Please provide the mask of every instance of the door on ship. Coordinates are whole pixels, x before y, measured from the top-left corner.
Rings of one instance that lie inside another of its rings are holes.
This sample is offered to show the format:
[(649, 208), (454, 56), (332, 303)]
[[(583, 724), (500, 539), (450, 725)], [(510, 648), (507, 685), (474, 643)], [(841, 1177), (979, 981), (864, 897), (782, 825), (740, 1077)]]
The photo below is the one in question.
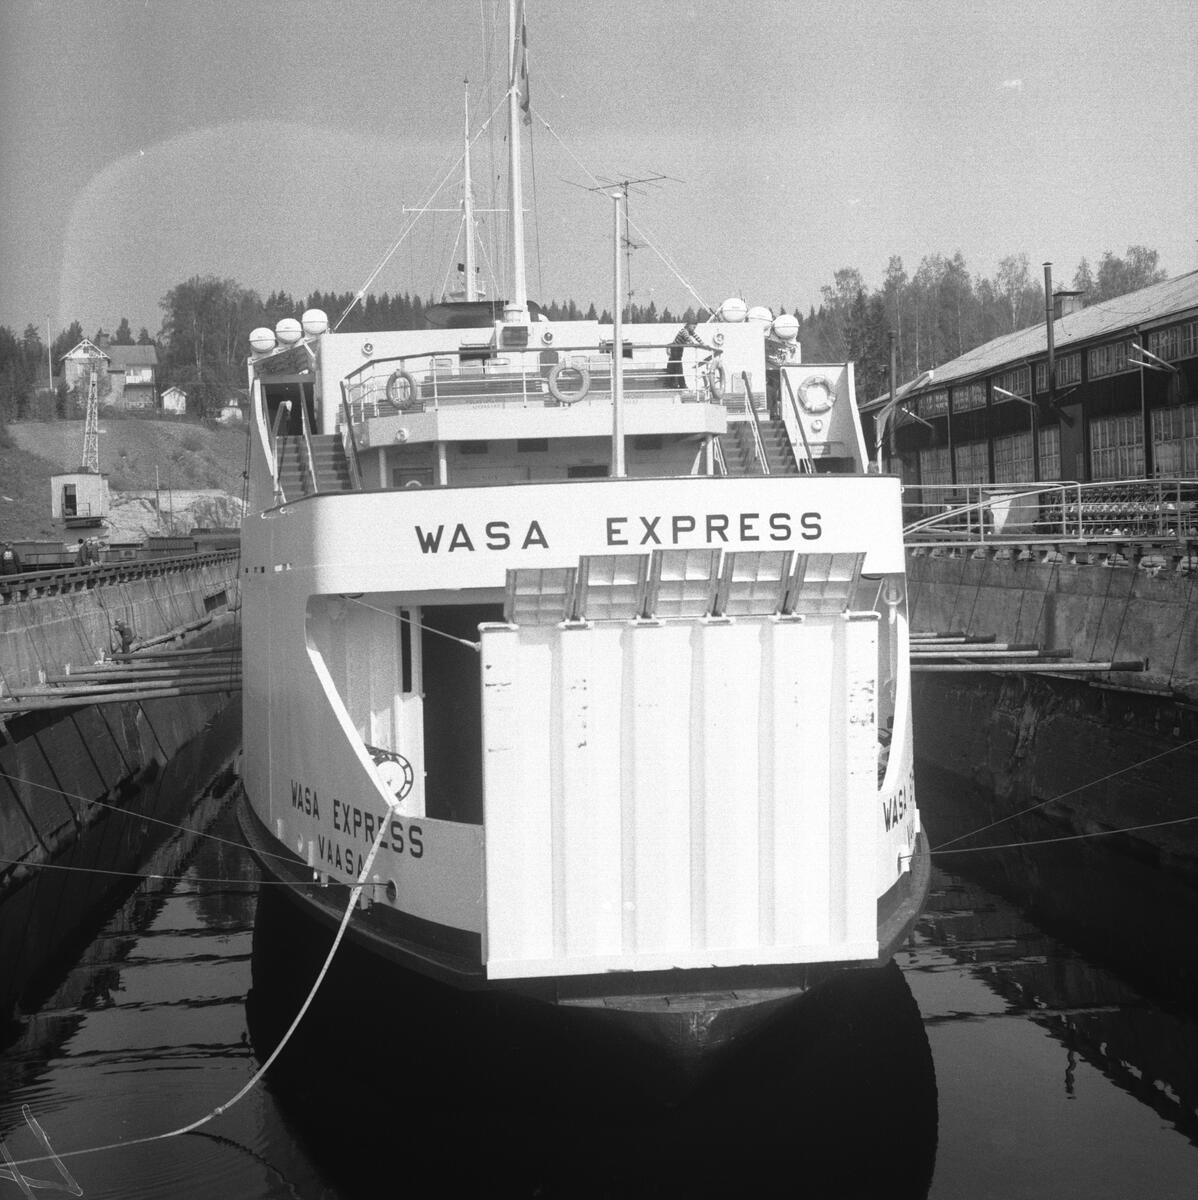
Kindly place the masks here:
[(480, 623), (503, 621), (501, 605), (457, 605), (422, 608), (421, 649), (424, 699), (425, 803), (428, 817), (481, 824), (483, 818), (482, 715), (479, 654), (466, 643), (478, 643)]
[(265, 394), (269, 426), (273, 428), (280, 406), (286, 402), (290, 402), (290, 411), (280, 427), (279, 433), (290, 436), (300, 436), (304, 433), (302, 405), (307, 411), (309, 432), (319, 432), (316, 423), (313, 384), (302, 382), (276, 382), (265, 385)]

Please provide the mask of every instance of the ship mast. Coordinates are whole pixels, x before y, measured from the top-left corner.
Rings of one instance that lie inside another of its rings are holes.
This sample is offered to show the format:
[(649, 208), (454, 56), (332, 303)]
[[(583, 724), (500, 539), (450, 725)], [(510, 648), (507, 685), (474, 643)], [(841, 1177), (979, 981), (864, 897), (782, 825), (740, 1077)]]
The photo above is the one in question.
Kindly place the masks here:
[(476, 280), (475, 251), (475, 230), (470, 161), (470, 139), (468, 89), (464, 98), (464, 181), (463, 218), (465, 230), (465, 301), (474, 301), (478, 299)]
[[(510, 226), (513, 271), (509, 296), (504, 306), (504, 321), (528, 321), (527, 292), (524, 250), (523, 206), (520, 167), (520, 137), (521, 111), (527, 101), (527, 71), (523, 0), (508, 0), (509, 34), (511, 50), (508, 102), (510, 203)], [(519, 8), (519, 18), (517, 22), (517, 4)]]

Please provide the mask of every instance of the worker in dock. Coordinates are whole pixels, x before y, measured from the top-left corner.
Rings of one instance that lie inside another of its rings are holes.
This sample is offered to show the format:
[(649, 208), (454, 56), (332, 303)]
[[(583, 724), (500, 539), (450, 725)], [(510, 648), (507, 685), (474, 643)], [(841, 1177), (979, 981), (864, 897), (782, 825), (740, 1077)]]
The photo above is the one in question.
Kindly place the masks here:
[(5, 542), (0, 550), (0, 575), (10, 575), (20, 573), (22, 569), (21, 559), (18, 553), (10, 542)]
[(118, 618), (113, 627), (114, 631), (120, 640), (120, 653), (129, 653), (134, 643), (134, 633), (130, 626), (122, 619)]

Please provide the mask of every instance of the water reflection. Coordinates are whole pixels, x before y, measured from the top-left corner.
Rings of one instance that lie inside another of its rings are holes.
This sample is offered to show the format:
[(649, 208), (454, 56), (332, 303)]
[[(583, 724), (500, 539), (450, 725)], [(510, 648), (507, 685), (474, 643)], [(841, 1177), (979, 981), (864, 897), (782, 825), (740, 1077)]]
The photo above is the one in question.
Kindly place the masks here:
[[(642, 1055), (620, 1053), (620, 1046), (546, 1027), (519, 1006), (472, 1002), (409, 978), (380, 976), (379, 966), (344, 945), (315, 1005), (270, 1073), (270, 1093), (341, 1195), (373, 1195), (381, 1167), (402, 1178), (435, 1180), (435, 1191), (572, 1197), (773, 1194), (903, 1198), (926, 1196), (936, 1152), (937, 1106), (934, 1071), (920, 1015), (898, 968), (848, 974), (807, 996), (714, 1066), (690, 1091), (673, 1097)], [(270, 1052), (310, 985), (327, 944), (283, 901), (264, 893), (260, 899), (248, 1012), (251, 1040), (260, 1059)]]
[[(940, 1147), (931, 1199), (1084, 1196), (1114, 1200), (1136, 1195), (1189, 1198), (1198, 1190), (1198, 1028), (1191, 1015), (1154, 1004), (1124, 976), (1090, 960), (1043, 930), (1022, 908), (973, 880), (940, 870), (935, 871), (930, 899), (913, 941), (898, 957), (926, 1023), (940, 1085)], [(1056, 881), (1064, 896), (1079, 880), (1061, 874)], [(1009, 882), (1016, 868), (1009, 862), (1003, 870)]]

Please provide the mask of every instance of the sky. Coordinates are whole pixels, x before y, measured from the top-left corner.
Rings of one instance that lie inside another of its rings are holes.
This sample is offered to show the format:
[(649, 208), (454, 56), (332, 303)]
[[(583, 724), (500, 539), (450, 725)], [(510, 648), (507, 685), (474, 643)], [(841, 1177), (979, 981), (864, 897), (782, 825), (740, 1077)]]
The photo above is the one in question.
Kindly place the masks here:
[[(613, 203), (601, 182), (653, 179), (630, 187), (631, 248), (619, 260), (636, 302), (679, 310), (739, 295), (749, 303), (807, 311), (840, 267), (858, 268), (868, 288), (879, 287), (892, 254), (913, 274), (924, 255), (961, 253), (972, 274), (993, 277), (1003, 256), (1026, 252), (1034, 274), (1051, 260), (1054, 282), (1070, 282), (1079, 262), (1140, 244), (1156, 249), (1170, 276), (1198, 268), (1198, 30), (1190, 0), (858, 1), (851, 0), (526, 0), (532, 116), (526, 137), (524, 198), (529, 296), (610, 306), (614, 292)], [(0, 0), (0, 325), (55, 335), (72, 320), (112, 332), (122, 317), (157, 334), (164, 294), (193, 275), (214, 275), (260, 292), (358, 291), (438, 295), (457, 260), (464, 99), (470, 100), (474, 197), (479, 209), (504, 207), (505, 126), (495, 111), (507, 6), (483, 0)], [(505, 214), (481, 212), (484, 276), (506, 259)]]

